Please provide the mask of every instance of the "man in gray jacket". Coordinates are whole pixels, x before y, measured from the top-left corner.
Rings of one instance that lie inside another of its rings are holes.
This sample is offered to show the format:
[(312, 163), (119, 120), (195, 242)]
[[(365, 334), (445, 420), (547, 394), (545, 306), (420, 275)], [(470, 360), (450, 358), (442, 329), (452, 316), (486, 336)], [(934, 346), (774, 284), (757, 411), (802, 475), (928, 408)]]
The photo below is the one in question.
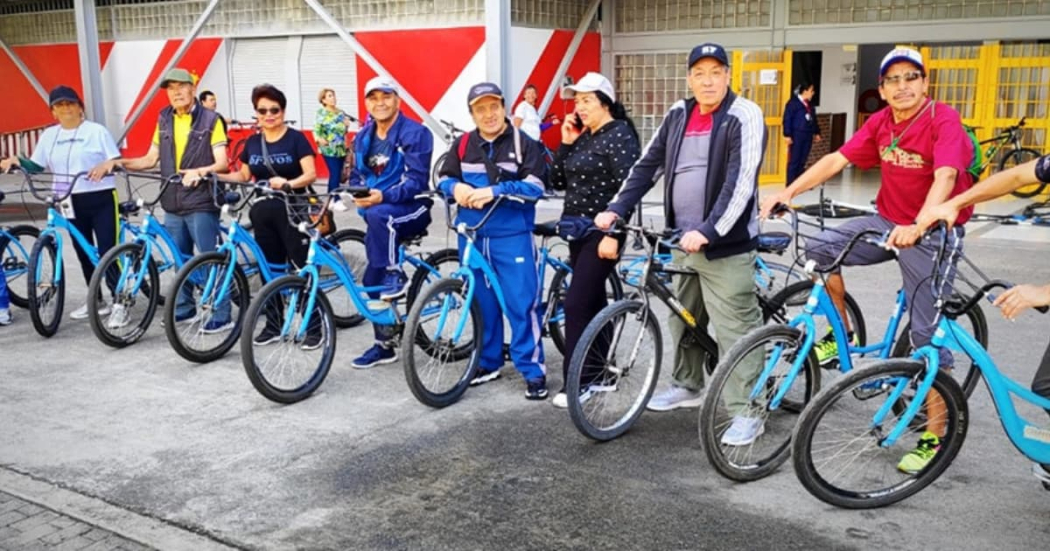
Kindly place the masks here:
[[(757, 182), (766, 142), (766, 130), (763, 115), (757, 104), (736, 95), (729, 88), (731, 73), (727, 54), (720, 45), (708, 43), (694, 47), (688, 59), (688, 83), (695, 98), (675, 102), (607, 210), (594, 220), (599, 229), (607, 229), (618, 219), (626, 216), (663, 175), (666, 225), (681, 230), (680, 251), (674, 252), (674, 264), (693, 269), (699, 277), (677, 277), (674, 291), (685, 307), (696, 315), (699, 328), (713, 323), (721, 355), (725, 353), (738, 339), (761, 324), (761, 313), (754, 290), (753, 275), (757, 244)], [(701, 405), (706, 354), (685, 336), (686, 325), (673, 314), (668, 323), (677, 346), (672, 385), (652, 398), (647, 407), (657, 412)], [(752, 443), (763, 431), (763, 419), (748, 415), (748, 369), (739, 369), (724, 394), (734, 422), (721, 438), (724, 445), (742, 446)], [(754, 375), (762, 368), (755, 358)]]

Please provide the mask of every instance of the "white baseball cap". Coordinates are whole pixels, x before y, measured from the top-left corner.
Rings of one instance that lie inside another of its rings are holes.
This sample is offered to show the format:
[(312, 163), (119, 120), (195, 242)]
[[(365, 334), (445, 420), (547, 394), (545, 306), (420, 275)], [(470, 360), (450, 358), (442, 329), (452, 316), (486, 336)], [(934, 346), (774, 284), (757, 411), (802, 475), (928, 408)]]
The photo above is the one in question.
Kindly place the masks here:
[(884, 76), (889, 67), (895, 63), (902, 61), (906, 61), (916, 65), (924, 75), (926, 72), (922, 56), (920, 52), (911, 48), (903, 47), (899, 47), (889, 52), (883, 59), (880, 65), (880, 77)]
[(389, 78), (382, 76), (376, 76), (369, 80), (366, 85), (363, 96), (368, 96), (372, 91), (379, 90), (384, 92), (398, 94), (399, 91), (396, 82)]
[(615, 102), (616, 98), (612, 83), (603, 75), (596, 72), (589, 72), (576, 83), (565, 87), (562, 91), (562, 95), (563, 99), (572, 99), (576, 93), (591, 92), (601, 92)]

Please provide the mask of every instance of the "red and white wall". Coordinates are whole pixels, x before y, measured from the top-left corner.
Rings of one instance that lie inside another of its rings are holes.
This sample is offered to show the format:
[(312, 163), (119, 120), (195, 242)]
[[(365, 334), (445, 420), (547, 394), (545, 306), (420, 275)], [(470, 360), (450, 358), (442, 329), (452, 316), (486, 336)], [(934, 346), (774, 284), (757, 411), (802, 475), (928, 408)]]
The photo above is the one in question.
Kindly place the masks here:
[[(268, 81), (280, 87), (288, 97), (288, 118), (297, 120), (299, 128), (310, 131), (318, 105), (316, 95), (321, 86), (335, 87), (341, 107), (365, 117), (360, 87), (376, 73), (336, 37), (294, 36), (262, 39), (201, 38), (194, 41), (178, 65), (202, 77), (198, 90), (211, 89), (219, 98), (219, 110), (229, 118), (248, 119), (251, 113), (250, 92), (252, 86)], [(416, 100), (436, 118), (449, 120), (464, 128), (473, 127), (465, 101), (468, 87), (486, 79), (485, 27), (357, 32), (354, 37), (387, 69)], [(150, 87), (181, 43), (179, 39), (166, 40), (110, 42), (99, 45), (107, 126), (117, 137), (136, 108), (146, 99)], [(508, 113), (520, 100), (525, 83), (535, 83), (542, 99), (572, 39), (573, 31), (512, 28), (510, 40), (512, 54), (508, 100)], [(53, 123), (48, 108), (7, 55), (0, 52), (0, 81), (4, 82), (10, 105), (0, 120), (0, 136)], [(82, 90), (76, 44), (22, 45), (13, 48), (46, 90), (63, 83)], [(165, 94), (157, 93), (122, 145), (127, 155), (139, 155), (147, 149), (159, 110), (168, 103)], [(576, 81), (586, 72), (600, 70), (600, 34), (588, 33), (571, 63), (568, 74)], [(558, 97), (549, 110), (560, 115), (572, 106)], [(558, 132), (555, 127), (543, 136), (549, 146), (557, 146)], [(443, 149), (443, 142), (435, 139), (435, 148)], [(411, 117), (420, 118), (405, 106)]]

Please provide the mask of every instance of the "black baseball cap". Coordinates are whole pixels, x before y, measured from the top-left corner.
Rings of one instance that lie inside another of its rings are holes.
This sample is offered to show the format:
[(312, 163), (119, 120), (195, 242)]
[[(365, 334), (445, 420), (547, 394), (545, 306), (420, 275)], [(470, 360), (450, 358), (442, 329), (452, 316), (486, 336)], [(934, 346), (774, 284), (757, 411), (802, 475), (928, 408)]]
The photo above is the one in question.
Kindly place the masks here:
[(82, 109), (84, 105), (83, 102), (76, 91), (70, 87), (61, 85), (53, 89), (49, 95), (49, 106), (54, 106), (57, 102), (65, 101), (77, 103)]
[(725, 50), (721, 45), (713, 43), (704, 43), (693, 48), (689, 55), (687, 68), (691, 68), (695, 63), (701, 59), (710, 57), (717, 60), (722, 64), (726, 66), (730, 65), (729, 59)]
[(504, 97), (502, 91), (496, 84), (488, 82), (482, 82), (471, 87), (468, 96), (468, 106), (472, 106), (477, 100), (487, 96), (495, 97), (503, 101)]

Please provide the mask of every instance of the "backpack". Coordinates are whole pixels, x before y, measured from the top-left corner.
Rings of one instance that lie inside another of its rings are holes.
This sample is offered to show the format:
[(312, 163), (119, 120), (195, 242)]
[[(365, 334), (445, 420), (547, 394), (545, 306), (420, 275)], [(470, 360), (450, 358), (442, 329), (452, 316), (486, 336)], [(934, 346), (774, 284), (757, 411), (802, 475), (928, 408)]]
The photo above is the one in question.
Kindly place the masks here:
[[(484, 162), (486, 167), (486, 172), (492, 185), (498, 184), (499, 180), (500, 169), (487, 155), (483, 155)], [(520, 173), (522, 161), (521, 133), (518, 127), (513, 127), (515, 155), (515, 161), (517, 168), (517, 172)], [(471, 133), (467, 132), (461, 136), (457, 147), (457, 158), (461, 163), (465, 155)]]
[(967, 170), (973, 177), (976, 182), (984, 168), (984, 154), (981, 148), (980, 141), (976, 135), (975, 128), (968, 125), (963, 124), (964, 131), (970, 139), (972, 144), (974, 153), (973, 160)]

